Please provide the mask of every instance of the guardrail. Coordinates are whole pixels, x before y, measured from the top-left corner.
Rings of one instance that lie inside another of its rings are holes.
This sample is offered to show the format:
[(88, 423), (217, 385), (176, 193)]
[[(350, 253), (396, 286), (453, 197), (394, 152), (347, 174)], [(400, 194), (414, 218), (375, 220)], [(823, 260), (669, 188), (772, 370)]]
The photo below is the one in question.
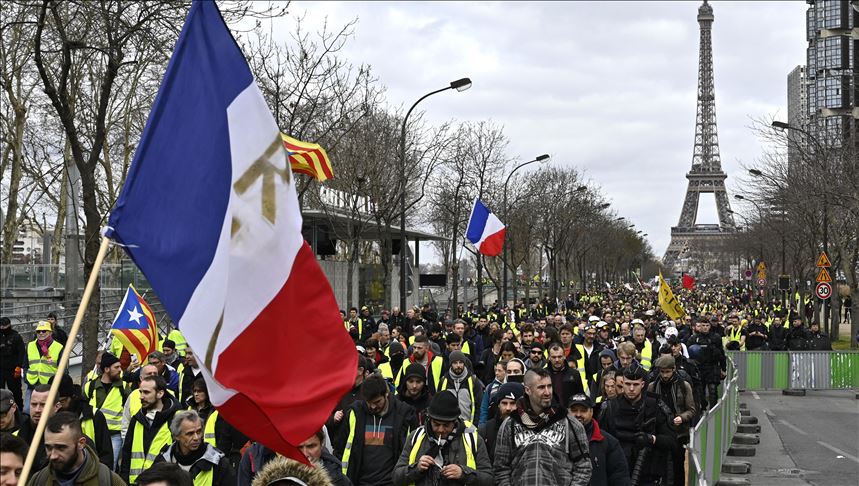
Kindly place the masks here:
[(722, 463), (726, 456), (739, 422), (739, 398), (738, 371), (735, 367), (732, 359), (729, 355), (726, 373), (726, 377), (722, 382), (722, 394), (718, 403), (704, 414), (696, 425), (690, 432), (690, 441), (688, 445), (689, 461), (687, 485), (692, 486), (711, 486), (718, 483), (721, 473)]
[(734, 351), (727, 354), (733, 360), (739, 374), (738, 387), (745, 390), (798, 389), (844, 389), (859, 388), (859, 352), (855, 351)]

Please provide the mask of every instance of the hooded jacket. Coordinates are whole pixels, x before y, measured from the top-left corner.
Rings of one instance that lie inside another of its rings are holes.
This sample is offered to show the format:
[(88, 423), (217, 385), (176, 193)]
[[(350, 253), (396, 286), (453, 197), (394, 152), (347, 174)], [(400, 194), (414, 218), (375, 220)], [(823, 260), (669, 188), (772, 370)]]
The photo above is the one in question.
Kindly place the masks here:
[[(423, 426), (411, 433), (393, 471), (392, 481), (394, 486), (405, 486), (413, 484), (417, 486), (442, 486), (466, 484), (480, 486), (492, 486), (493, 482), (492, 466), (484, 443), (477, 435), (474, 426), (466, 427), (459, 419), (453, 433), (447, 439), (445, 445), (438, 449), (431, 427)], [(463, 471), (463, 479), (450, 481), (440, 476), (440, 469), (436, 467), (421, 472), (417, 466), (419, 458), (424, 455), (433, 455), (434, 449), (442, 456), (444, 465), (453, 464), (458, 465)], [(467, 434), (476, 468), (468, 467), (468, 453), (463, 435)], [(420, 444), (415, 443), (422, 434)]]
[[(99, 461), (95, 452), (89, 445), (85, 446), (86, 456), (82, 465), (79, 473), (73, 484), (87, 486), (125, 486), (126, 484), (120, 477)], [(50, 466), (46, 466), (29, 478), (27, 486), (50, 486), (59, 485), (55, 472)]]
[(589, 486), (627, 486), (631, 484), (630, 475), (625, 456), (618, 440), (609, 434), (602, 431), (597, 421), (593, 420), (584, 428), (588, 436), (591, 461), (593, 468)]
[[(224, 453), (215, 448), (206, 442), (202, 442), (201, 446), (206, 448), (201, 457), (195, 461), (188, 472), (192, 480), (200, 474), (208, 471), (212, 471), (212, 480), (210, 484), (213, 486), (232, 486), (236, 484), (236, 477), (233, 469)], [(169, 446), (156, 458), (155, 463), (162, 462), (179, 463), (174, 453), (178, 450), (178, 446), (175, 442)]]
[(284, 457), (277, 457), (273, 459), (260, 470), (253, 481), (252, 486), (265, 486), (277, 480), (292, 477), (299, 479), (309, 486), (334, 486), (324, 469), (320, 468), (311, 467), (294, 460), (288, 459)]
[(467, 363), (462, 374), (457, 378), (455, 378), (450, 367), (442, 377), (439, 387), (439, 391), (444, 390), (450, 390), (454, 392), (459, 401), (462, 418), (474, 423), (478, 422), (481, 404), (483, 399), (484, 387), (478, 378), (474, 375)]
[(416, 419), (417, 423), (423, 423), (425, 417), (425, 413), (431, 401), (432, 397), (430, 393), (429, 387), (425, 385), (418, 397), (412, 398), (407, 395), (407, 380), (403, 379), (397, 388), (397, 394), (396, 398), (406, 404), (412, 407), (416, 414)]
[[(151, 423), (147, 420), (145, 411), (142, 407), (132, 418), (125, 437), (123, 443), (120, 466), (118, 471), (123, 480), (127, 480), (129, 476), (132, 451), (132, 447), (137, 422), (142, 424), (144, 433), (143, 442), (144, 448), (147, 449), (151, 446), (153, 440), (160, 429), (166, 423), (169, 428), (169, 423), (178, 410), (178, 402), (171, 394), (165, 391), (162, 400), (163, 408), (156, 413)], [(162, 451), (148, 451), (152, 454), (157, 454)]]
[(527, 395), (518, 400), (518, 409), (502, 423), (497, 439), (494, 463), (496, 486), (526, 485), (544, 485), (585, 486), (589, 482), (592, 471), (588, 441), (584, 428), (577, 420), (568, 417), (567, 411), (554, 404), (536, 425), (530, 424), (532, 412)]

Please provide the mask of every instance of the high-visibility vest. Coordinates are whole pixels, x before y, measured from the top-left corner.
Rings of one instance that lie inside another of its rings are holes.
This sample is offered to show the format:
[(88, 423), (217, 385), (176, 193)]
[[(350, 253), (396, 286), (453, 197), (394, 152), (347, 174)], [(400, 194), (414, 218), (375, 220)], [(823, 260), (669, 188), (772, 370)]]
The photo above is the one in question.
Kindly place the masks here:
[(48, 348), (48, 357), (42, 356), (38, 347), (37, 341), (33, 341), (28, 344), (28, 366), (26, 374), (26, 380), (30, 385), (45, 384), (56, 374), (57, 366), (63, 347), (59, 342), (53, 341)]
[[(470, 413), (472, 420), (475, 416), (475, 397), (473, 384), (475, 379), (472, 374), (466, 380), (468, 384), (468, 389), (471, 401), (471, 408)], [(445, 390), (448, 379), (447, 377), (442, 379), (441, 385), (437, 389), (437, 391)]]
[(82, 419), (80, 422), (81, 428), (83, 435), (87, 437), (95, 444), (96, 442), (93, 418), (88, 419)]
[(645, 339), (644, 347), (641, 352), (641, 365), (646, 371), (650, 370), (652, 364), (653, 354), (653, 348), (652, 344), (649, 340)]
[[(466, 430), (461, 435), (466, 455), (466, 466), (473, 470), (477, 469), (475, 457), (476, 451), (476, 446), (478, 438), (473, 426), (470, 422), (465, 421), (465, 426)], [(414, 436), (411, 450), (409, 456), (409, 464), (415, 464), (417, 459), (418, 452), (426, 434), (425, 426), (421, 426), (416, 431)], [(415, 483), (410, 483), (410, 486), (414, 486)]]
[(204, 435), (204, 441), (208, 443), (214, 447), (217, 447), (216, 442), (215, 430), (216, 422), (218, 418), (218, 411), (214, 410), (205, 420)]
[(341, 460), (341, 470), (343, 475), (347, 475), (349, 462), (351, 455), (351, 450), (354, 439), (356, 426), (356, 419), (354, 410), (350, 409), (348, 413), (348, 417), (347, 421), (349, 426), (349, 432)]
[(129, 483), (133, 485), (140, 474), (151, 466), (158, 455), (164, 447), (172, 443), (172, 436), (167, 423), (162, 424), (150, 443), (148, 450), (145, 449), (143, 440), (144, 431), (143, 424), (135, 420), (131, 450), (131, 456), (129, 466)]
[(187, 348), (188, 347), (186, 339), (178, 329), (172, 329), (166, 338), (175, 342), (175, 351), (184, 356)]
[[(432, 361), (429, 363), (430, 367), (430, 372), (433, 378), (433, 385), (436, 389), (432, 391), (437, 391), (441, 378), (443, 359), (438, 356), (434, 356)], [(409, 363), (404, 362), (394, 382), (395, 387), (399, 386), (401, 379), (405, 374), (406, 369)]]
[(471, 352), (469, 342), (463, 338), (461, 350), (462, 353), (466, 355), (471, 356)]
[(383, 377), (389, 380), (393, 380), (394, 378), (390, 362), (385, 362), (378, 365), (378, 369)]
[(576, 344), (575, 346), (578, 351), (580, 358), (576, 363), (577, 371), (579, 372), (581, 381), (582, 382), (583, 390), (586, 395), (589, 395), (589, 381), (587, 375), (585, 364), (586, 360), (586, 355), (584, 347), (582, 344)]
[(207, 470), (199, 470), (197, 474), (192, 479), (194, 486), (211, 486), (213, 481), (214, 473), (214, 467)]
[[(89, 402), (94, 411), (101, 411), (105, 418), (109, 430), (113, 432), (117, 432), (121, 431), (122, 414), (124, 406), (123, 394), (120, 386), (113, 385), (100, 406), (98, 404), (97, 393), (94, 392), (94, 381), (89, 381), (88, 388), (86, 395), (90, 397)], [(139, 398), (138, 400), (138, 409), (139, 407)]]
[[(363, 319), (359, 318), (357, 318), (357, 325), (359, 340), (363, 334)], [(344, 324), (345, 328), (348, 332), (351, 326), (351, 322), (347, 319), (348, 320), (344, 320)]]

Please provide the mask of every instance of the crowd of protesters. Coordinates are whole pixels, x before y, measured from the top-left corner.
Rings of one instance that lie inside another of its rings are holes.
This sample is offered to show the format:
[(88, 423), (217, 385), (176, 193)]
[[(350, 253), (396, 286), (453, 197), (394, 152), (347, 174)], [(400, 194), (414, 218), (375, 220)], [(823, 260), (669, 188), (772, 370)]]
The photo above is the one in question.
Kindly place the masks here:
[[(212, 405), (195, 356), (177, 329), (167, 334), (143, 366), (120, 345), (99, 352), (96, 364), (81, 386), (62, 376), (56, 405), (49, 411), (44, 407), (66, 337), (54, 316), (36, 324), (34, 341), (24, 343), (7, 318), (0, 319), (3, 388), (0, 392), (1, 486), (16, 483), (27, 449), (36, 446), (36, 460), (28, 484), (135, 484), (256, 485), (283, 484), (385, 486), (466, 484), (471, 485), (685, 485), (686, 449), (691, 429), (703, 413), (719, 400), (719, 386), (726, 373), (726, 350), (831, 350), (829, 339), (797, 303), (768, 302), (732, 286), (678, 292), (687, 313), (673, 321), (660, 310), (654, 291), (620, 288), (574, 294), (561, 301), (540, 300), (508, 307), (466, 308), (438, 311), (428, 305), (401, 313), (397, 308), (374, 315), (366, 306), (342, 311), (344, 327), (354, 341), (359, 356), (353, 389), (344, 395), (324, 426), (297, 446), (314, 468), (286, 459), (229, 425)], [(46, 412), (50, 416), (40, 444), (32, 443), (37, 423)]]

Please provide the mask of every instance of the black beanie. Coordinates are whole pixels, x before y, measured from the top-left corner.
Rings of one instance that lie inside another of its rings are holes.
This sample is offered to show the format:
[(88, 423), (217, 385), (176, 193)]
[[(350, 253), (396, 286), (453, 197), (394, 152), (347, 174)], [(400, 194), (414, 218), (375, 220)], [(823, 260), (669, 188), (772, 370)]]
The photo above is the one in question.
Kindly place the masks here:
[(426, 380), (426, 373), (425, 369), (421, 364), (417, 363), (412, 363), (407, 367), (405, 371), (404, 378), (406, 380), (411, 377), (416, 377)]
[(100, 364), (100, 369), (103, 373), (104, 368), (105, 369), (120, 361), (117, 357), (110, 353), (102, 353)]
[(427, 414), (430, 418), (441, 421), (454, 421), (459, 418), (460, 414), (459, 402), (457, 397), (451, 390), (443, 390), (436, 394), (433, 398), (427, 410)]

